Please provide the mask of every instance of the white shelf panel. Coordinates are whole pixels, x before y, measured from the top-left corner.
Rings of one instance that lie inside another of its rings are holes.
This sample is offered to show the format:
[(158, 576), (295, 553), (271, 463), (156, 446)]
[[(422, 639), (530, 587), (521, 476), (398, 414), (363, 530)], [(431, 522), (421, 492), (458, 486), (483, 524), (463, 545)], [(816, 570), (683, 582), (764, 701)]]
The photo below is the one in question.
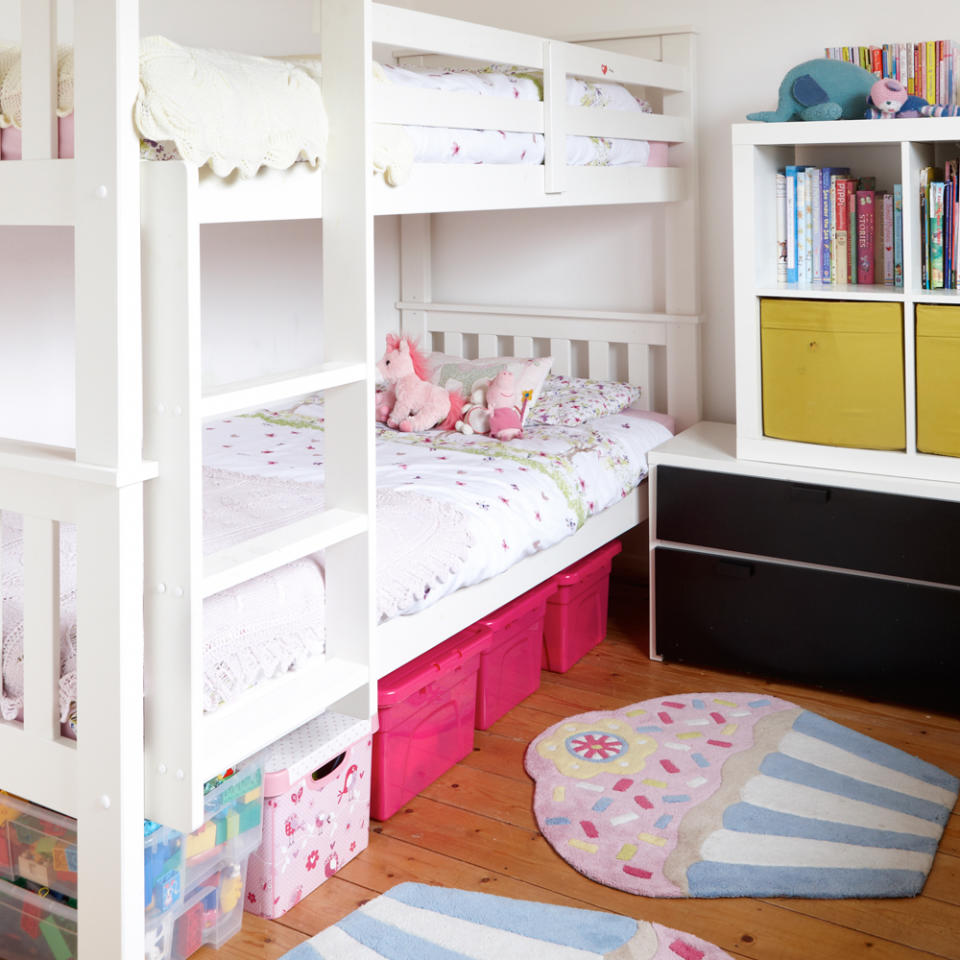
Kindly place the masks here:
[(205, 558), (202, 596), (207, 597), (306, 556), (363, 533), (368, 529), (369, 523), (366, 515), (339, 509), (328, 509), (318, 514), (249, 539)]
[(883, 285), (839, 285), (806, 283), (804, 284), (779, 284), (774, 287), (758, 287), (754, 292), (758, 298), (779, 298), (855, 300), (890, 301), (905, 301), (903, 288)]
[(201, 416), (205, 419), (256, 407), (268, 406), (281, 400), (366, 380), (367, 369), (366, 364), (331, 362), (285, 377), (268, 377), (230, 384), (207, 393), (201, 401)]
[(889, 121), (866, 120), (770, 123), (756, 122), (734, 124), (732, 128), (733, 143), (761, 146), (776, 146), (846, 144), (895, 144), (903, 142), (931, 142), (960, 141), (960, 117), (940, 117), (936, 118), (908, 118)]

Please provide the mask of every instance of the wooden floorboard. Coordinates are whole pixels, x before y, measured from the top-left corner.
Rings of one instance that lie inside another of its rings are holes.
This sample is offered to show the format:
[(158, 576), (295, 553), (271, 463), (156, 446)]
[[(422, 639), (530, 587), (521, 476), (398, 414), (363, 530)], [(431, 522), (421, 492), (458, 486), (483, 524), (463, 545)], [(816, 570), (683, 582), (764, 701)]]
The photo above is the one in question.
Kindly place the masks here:
[(564, 675), (543, 672), (540, 689), (486, 732), (477, 732), (474, 752), (385, 822), (372, 824), (370, 847), (277, 922), (245, 915), (243, 931), (217, 952), (207, 949), (195, 955), (199, 960), (272, 960), (398, 882), (413, 880), (543, 902), (616, 912), (682, 929), (715, 943), (742, 960), (849, 960), (868, 957), (872, 960), (960, 960), (960, 809), (952, 814), (923, 894), (912, 899), (860, 900), (754, 899), (681, 900), (641, 898), (595, 883), (567, 866), (538, 832), (531, 808), (533, 786), (522, 766), (528, 741), (559, 719), (583, 711), (614, 708), (653, 697), (700, 691), (747, 690), (778, 696), (921, 757), (960, 776), (960, 717), (721, 672), (650, 661), (647, 655), (646, 595), (635, 586), (613, 582), (608, 638)]

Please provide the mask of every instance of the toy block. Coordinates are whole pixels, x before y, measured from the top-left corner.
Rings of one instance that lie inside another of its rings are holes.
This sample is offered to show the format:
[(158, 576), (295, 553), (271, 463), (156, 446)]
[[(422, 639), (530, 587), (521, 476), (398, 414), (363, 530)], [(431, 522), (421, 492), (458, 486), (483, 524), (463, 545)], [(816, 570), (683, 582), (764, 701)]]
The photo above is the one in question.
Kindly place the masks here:
[(49, 915), (39, 922), (39, 928), (45, 940), (54, 960), (72, 960), (74, 952), (63, 935), (60, 929)]
[(37, 858), (32, 851), (26, 851), (19, 856), (18, 861), (17, 871), (20, 876), (41, 886), (50, 886), (50, 873), (48, 869), (48, 861)]
[(175, 950), (180, 957), (188, 957), (196, 951), (202, 944), (203, 904), (198, 902), (177, 919), (175, 930)]
[(245, 804), (239, 811), (239, 832), (243, 833), (259, 826), (261, 819), (261, 806), (259, 800)]
[(186, 837), (186, 850), (185, 855), (188, 860), (193, 858), (212, 849), (217, 843), (217, 826), (212, 822), (208, 821), (199, 829)]

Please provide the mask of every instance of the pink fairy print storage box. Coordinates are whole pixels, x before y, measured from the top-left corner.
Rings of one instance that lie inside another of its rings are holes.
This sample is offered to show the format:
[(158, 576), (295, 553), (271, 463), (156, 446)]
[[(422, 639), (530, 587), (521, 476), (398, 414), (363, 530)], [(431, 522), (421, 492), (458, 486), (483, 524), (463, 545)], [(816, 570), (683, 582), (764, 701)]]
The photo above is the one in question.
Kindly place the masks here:
[(369, 827), (372, 731), (370, 721), (327, 712), (263, 751), (264, 773), (264, 817), (262, 845), (250, 856), (246, 885), (245, 910), (270, 919), (284, 914), (368, 845)]

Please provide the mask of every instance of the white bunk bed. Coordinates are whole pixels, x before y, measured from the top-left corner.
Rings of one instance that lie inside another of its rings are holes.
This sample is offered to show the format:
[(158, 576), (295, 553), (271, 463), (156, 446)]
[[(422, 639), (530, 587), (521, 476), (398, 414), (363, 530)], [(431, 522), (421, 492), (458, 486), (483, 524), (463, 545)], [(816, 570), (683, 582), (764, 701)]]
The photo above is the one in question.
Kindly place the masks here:
[[(1, 788), (79, 818), (79, 960), (137, 957), (143, 950), (142, 817), (187, 831), (198, 825), (204, 781), (330, 707), (364, 718), (376, 711), (376, 679), (646, 519), (645, 484), (558, 544), (525, 559), (502, 575), (457, 592), (418, 614), (377, 624), (373, 613), (375, 512), (372, 367), (381, 352), (373, 316), (373, 216), (402, 213), (401, 327), (449, 353), (533, 355), (549, 349), (556, 372), (609, 379), (612, 344), (626, 357), (627, 379), (642, 386), (644, 402), (661, 395), (681, 429), (700, 419), (694, 41), (689, 32), (587, 38), (597, 47), (547, 40), (358, 0), (326, 0), (317, 4), (323, 62), (323, 95), (333, 136), (324, 170), (265, 171), (251, 180), (221, 179), (180, 162), (142, 163), (128, 117), (138, 89), (138, 4), (88, 0), (76, 4), (74, 28), (78, 114), (75, 161), (56, 157), (56, 0), (22, 0), (24, 160), (0, 164), (0, 225), (66, 225), (75, 229), (76, 450), (0, 441), (0, 509), (23, 514), (25, 554), (24, 723), (0, 722)], [(430, 284), (431, 215), (444, 211), (666, 202), (664, 310), (643, 314), (433, 303)], [(326, 325), (323, 365), (205, 393), (201, 390), (199, 230), (204, 223), (323, 218), (324, 316), (351, 319)], [(203, 559), (200, 433), (203, 419), (322, 389), (325, 398), (327, 459), (325, 512)], [(205, 596), (321, 549), (325, 550), (327, 652), (294, 672), (266, 681), (212, 714), (201, 709), (201, 604)], [(541, 166), (416, 166), (409, 182), (396, 189), (371, 176), (370, 125), (378, 121), (542, 131), (547, 158)], [(377, 100), (370, 80), (373, 43), (403, 54), (514, 63), (544, 71), (544, 103), (445, 101), (414, 91)], [(56, 687), (59, 673), (59, 526), (76, 524), (78, 671), (82, 726), (77, 742), (61, 738)], [(568, 168), (556, 146), (570, 132), (664, 141), (672, 143), (668, 168)], [(621, 82), (662, 89), (661, 114), (621, 117), (564, 106), (565, 75), (599, 77), (609, 71)]]

